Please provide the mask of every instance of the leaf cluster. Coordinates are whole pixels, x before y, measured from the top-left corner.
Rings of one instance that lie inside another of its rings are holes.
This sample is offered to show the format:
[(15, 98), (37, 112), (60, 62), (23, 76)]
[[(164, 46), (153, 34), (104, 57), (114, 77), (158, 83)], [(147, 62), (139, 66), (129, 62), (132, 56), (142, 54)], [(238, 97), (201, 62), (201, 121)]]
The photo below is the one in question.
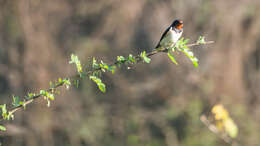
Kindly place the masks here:
[[(168, 47), (167, 53), (168, 51), (168, 56), (172, 61), (174, 63), (177, 65), (178, 65), (178, 63), (175, 58), (174, 55), (175, 52), (181, 52), (185, 54), (192, 62), (194, 66), (194, 67), (198, 67), (198, 60), (194, 55), (193, 53), (187, 45), (189, 41), (189, 39), (187, 39), (181, 38), (173, 47), (169, 48)], [(199, 44), (205, 44), (205, 40), (204, 37), (200, 36), (196, 43)]]
[(214, 116), (215, 123), (217, 128), (218, 128), (219, 131), (223, 132), (223, 133), (228, 135), (233, 138), (235, 138), (236, 137), (238, 133), (238, 129), (236, 124), (235, 123), (229, 115), (228, 111), (226, 110), (222, 104), (218, 104), (214, 106), (213, 107), (211, 111)]

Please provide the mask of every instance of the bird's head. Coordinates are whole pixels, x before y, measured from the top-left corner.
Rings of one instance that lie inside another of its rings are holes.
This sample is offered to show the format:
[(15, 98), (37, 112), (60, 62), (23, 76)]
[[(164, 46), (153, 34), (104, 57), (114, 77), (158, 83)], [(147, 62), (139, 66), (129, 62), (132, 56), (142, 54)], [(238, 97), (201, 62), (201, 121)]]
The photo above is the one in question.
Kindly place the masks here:
[(172, 24), (172, 28), (173, 27), (177, 29), (182, 30), (183, 28), (183, 21), (181, 20), (177, 20), (179, 19), (175, 20)]

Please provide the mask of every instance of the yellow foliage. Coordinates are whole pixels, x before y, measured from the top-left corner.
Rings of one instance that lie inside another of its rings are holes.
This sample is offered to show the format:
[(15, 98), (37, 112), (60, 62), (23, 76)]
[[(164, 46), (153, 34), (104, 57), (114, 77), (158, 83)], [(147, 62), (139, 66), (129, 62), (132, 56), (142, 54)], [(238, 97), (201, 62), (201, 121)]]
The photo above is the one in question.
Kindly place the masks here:
[(233, 120), (229, 117), (229, 113), (228, 112), (223, 106), (224, 105), (219, 104), (214, 106), (213, 107), (211, 111), (214, 115), (216, 122), (216, 127), (217, 127), (219, 131), (223, 131), (227, 133), (230, 137), (234, 138), (236, 137), (238, 133), (238, 129), (236, 125)]
[(230, 118), (226, 119), (224, 122), (224, 126), (225, 130), (228, 134), (230, 137), (235, 138), (236, 137), (238, 133), (238, 129), (236, 125), (232, 119)]
[(229, 116), (228, 112), (227, 111), (223, 106), (224, 105), (219, 104), (217, 105), (216, 105), (212, 108), (212, 112), (215, 116), (215, 119), (218, 120), (224, 120), (228, 118)]

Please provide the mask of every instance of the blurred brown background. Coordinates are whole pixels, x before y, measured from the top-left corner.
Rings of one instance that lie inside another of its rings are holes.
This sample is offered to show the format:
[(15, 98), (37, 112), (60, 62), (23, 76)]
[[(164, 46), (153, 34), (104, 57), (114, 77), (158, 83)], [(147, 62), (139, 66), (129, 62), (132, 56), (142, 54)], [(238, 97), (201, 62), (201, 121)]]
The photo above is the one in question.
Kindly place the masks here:
[(200, 122), (199, 117), (203, 112), (208, 112), (213, 104), (220, 103), (224, 104), (239, 127), (239, 134), (237, 138), (241, 145), (252, 146), (260, 145), (260, 36), (260, 0), (254, 0), (132, 0), (0, 0), (0, 103), (10, 103), (12, 94), (23, 96), (29, 92), (37, 92), (48, 87), (49, 81), (75, 74), (75, 68), (68, 64), (71, 52), (77, 54), (84, 65), (88, 64), (93, 56), (108, 63), (112, 63), (118, 55), (136, 54), (141, 51), (154, 47), (165, 29), (171, 24), (174, 19), (179, 18), (184, 21), (184, 37), (194, 41), (201, 35), (205, 36), (207, 40), (215, 40), (215, 44), (205, 46), (193, 47), (195, 54), (200, 60), (200, 65), (198, 69), (194, 68), (191, 62), (183, 55), (178, 55), (179, 66), (174, 65), (165, 54), (155, 55), (150, 64), (138, 64), (130, 70), (123, 68), (119, 70), (113, 75), (106, 73), (103, 78), (108, 90), (106, 94), (102, 94), (93, 82), (86, 80), (82, 81), (79, 89), (65, 90), (51, 103), (51, 107), (47, 108), (45, 100), (40, 99), (29, 105), (25, 111), (20, 111), (15, 114), (15, 120), (3, 123), (7, 126), (7, 132), (1, 133), (0, 142), (5, 146), (149, 146), (212, 146), (227, 145), (209, 130)]

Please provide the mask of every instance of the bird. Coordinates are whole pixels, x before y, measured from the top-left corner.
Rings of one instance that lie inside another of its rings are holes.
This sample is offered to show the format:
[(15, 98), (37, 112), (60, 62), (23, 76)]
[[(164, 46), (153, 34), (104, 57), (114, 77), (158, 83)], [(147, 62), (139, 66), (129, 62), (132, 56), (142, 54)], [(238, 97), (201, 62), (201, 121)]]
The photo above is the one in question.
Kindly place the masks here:
[(155, 48), (156, 49), (166, 49), (166, 50), (170, 48), (174, 47), (174, 46), (181, 36), (183, 32), (183, 21), (178, 19), (174, 20), (172, 24), (168, 27), (162, 35), (160, 39), (160, 40)]

